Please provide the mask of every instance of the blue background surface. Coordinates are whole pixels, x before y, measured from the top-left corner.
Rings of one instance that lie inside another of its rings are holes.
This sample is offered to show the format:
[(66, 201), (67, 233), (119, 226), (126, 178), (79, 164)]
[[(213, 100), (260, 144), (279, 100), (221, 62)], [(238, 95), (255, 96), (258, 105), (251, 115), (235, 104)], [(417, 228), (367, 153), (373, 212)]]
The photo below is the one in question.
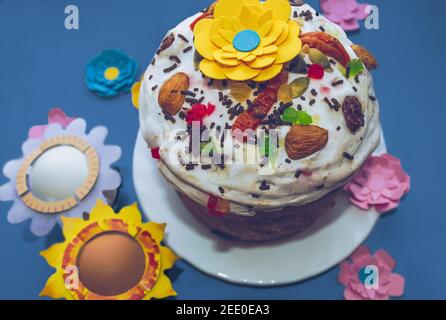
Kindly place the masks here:
[[(167, 30), (186, 17), (191, 15), (209, 4), (210, 0), (162, 0), (81, 0), (36, 0), (30, 1), (0, 0), (0, 164), (21, 156), (21, 145), (32, 125), (45, 123), (48, 109), (55, 106), (63, 107), (69, 115), (86, 118), (90, 129), (97, 125), (105, 125), (111, 130), (107, 142), (122, 146), (123, 154), (117, 165), (121, 171), (124, 183), (117, 206), (122, 206), (136, 201), (132, 177), (132, 152), (138, 128), (138, 118), (127, 93), (113, 100), (100, 99), (86, 89), (83, 83), (83, 68), (87, 60), (103, 49), (111, 47), (122, 48), (135, 57), (144, 70)], [(446, 299), (446, 213), (444, 204), (445, 106), (445, 42), (444, 29), (440, 23), (446, 19), (446, 0), (421, 1), (417, 0), (369, 0), (380, 8), (380, 30), (364, 30), (351, 34), (351, 39), (375, 52), (381, 66), (374, 74), (377, 94), (382, 107), (382, 121), (390, 153), (401, 158), (405, 168), (412, 178), (413, 188), (396, 212), (382, 218), (366, 243), (372, 250), (385, 249), (393, 255), (398, 263), (396, 271), (406, 277), (405, 299)], [(10, 204), (0, 202), (0, 299), (35, 299), (53, 271), (39, 255), (40, 251), (63, 238), (58, 228), (47, 237), (38, 239), (30, 234), (28, 222), (18, 225), (7, 224), (6, 217)], [(170, 272), (180, 299), (342, 299), (343, 288), (337, 282), (338, 267), (318, 277), (295, 285), (264, 289), (232, 285), (205, 275), (184, 262), (179, 262), (176, 268)], [(80, 30), (69, 31), (64, 28), (64, 7), (69, 4), (76, 4), (80, 11)], [(306, 1), (318, 8), (318, 0)], [(7, 180), (1, 175), (0, 185)]]

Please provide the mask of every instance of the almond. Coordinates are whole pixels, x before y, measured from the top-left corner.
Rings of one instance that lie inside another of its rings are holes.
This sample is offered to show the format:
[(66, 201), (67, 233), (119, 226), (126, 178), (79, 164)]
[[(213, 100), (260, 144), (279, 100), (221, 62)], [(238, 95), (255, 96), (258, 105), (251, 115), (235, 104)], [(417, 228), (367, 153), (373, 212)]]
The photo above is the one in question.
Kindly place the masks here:
[(160, 106), (163, 110), (171, 115), (176, 115), (180, 110), (185, 101), (185, 97), (181, 92), (189, 89), (189, 80), (188, 76), (184, 73), (181, 72), (174, 75), (166, 81), (165, 81), (160, 90), (158, 98), (158, 102)]
[(302, 125), (294, 125), (289, 132), (286, 137), (285, 142), (285, 146), (288, 157), (293, 160), (298, 160), (309, 156), (319, 151), (324, 148), (328, 141), (328, 131), (324, 129), (317, 126), (311, 125), (306, 126)]
[(368, 70), (372, 70), (377, 68), (378, 64), (376, 59), (371, 52), (359, 45), (355, 44), (351, 46), (351, 47), (364, 64)]

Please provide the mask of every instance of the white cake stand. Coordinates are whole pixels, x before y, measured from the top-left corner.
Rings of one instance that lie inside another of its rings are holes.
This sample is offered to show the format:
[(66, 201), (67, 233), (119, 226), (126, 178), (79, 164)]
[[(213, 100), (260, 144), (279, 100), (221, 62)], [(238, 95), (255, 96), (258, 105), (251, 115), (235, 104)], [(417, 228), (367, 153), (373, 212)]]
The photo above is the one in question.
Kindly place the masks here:
[[(143, 210), (148, 219), (160, 223), (167, 223), (165, 243), (179, 256), (200, 270), (210, 275), (233, 283), (260, 286), (284, 285), (304, 280), (322, 273), (341, 262), (351, 254), (369, 235), (378, 219), (378, 212), (364, 212), (349, 203), (345, 195), (341, 191), (336, 198), (336, 206), (307, 231), (292, 238), (267, 244), (255, 245), (225, 240), (212, 233), (189, 213), (172, 187), (168, 185), (159, 173), (140, 133), (136, 141), (133, 163), (133, 176), (136, 192)], [(384, 141), (375, 153), (379, 154), (386, 152), (386, 147)]]

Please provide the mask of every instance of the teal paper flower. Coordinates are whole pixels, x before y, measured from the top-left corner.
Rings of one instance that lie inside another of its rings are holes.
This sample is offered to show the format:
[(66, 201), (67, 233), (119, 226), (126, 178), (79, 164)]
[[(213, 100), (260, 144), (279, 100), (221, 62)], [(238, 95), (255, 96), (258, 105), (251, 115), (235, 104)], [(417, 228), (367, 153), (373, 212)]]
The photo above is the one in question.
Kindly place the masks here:
[(126, 53), (124, 51), (116, 49), (111, 49), (103, 51), (89, 61), (85, 69), (85, 82), (88, 88), (101, 97), (112, 97), (117, 95), (122, 92), (129, 92), (132, 85), (135, 81), (138, 71), (138, 65), (136, 61)]

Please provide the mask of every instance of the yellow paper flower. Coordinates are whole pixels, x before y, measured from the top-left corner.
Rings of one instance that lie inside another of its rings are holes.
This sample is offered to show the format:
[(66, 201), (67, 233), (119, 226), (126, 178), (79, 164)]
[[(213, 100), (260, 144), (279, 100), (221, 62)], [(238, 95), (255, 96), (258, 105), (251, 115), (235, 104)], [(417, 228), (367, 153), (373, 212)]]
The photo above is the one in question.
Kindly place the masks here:
[(71, 300), (129, 300), (148, 300), (152, 298), (163, 298), (176, 295), (169, 279), (163, 272), (171, 268), (178, 257), (168, 248), (160, 245), (164, 235), (165, 225), (151, 222), (145, 224), (141, 222), (141, 215), (136, 204), (122, 209), (119, 214), (115, 214), (111, 207), (98, 200), (96, 206), (92, 211), (88, 220), (77, 218), (62, 218), (65, 241), (54, 245), (41, 254), (56, 271), (49, 279), (40, 295), (55, 298), (63, 298)]
[(258, 0), (219, 0), (215, 6), (213, 19), (202, 19), (195, 25), (194, 30), (195, 39), (194, 44), (197, 51), (204, 58), (200, 64), (200, 70), (208, 77), (221, 80), (226, 79), (238, 81), (252, 80), (257, 81), (265, 81), (271, 79), (281, 72), (284, 63), (288, 62), (298, 55), (303, 44), (299, 38), (300, 28), (298, 24), (290, 19), (291, 7), (287, 0), (269, 0), (262, 2)]
[(137, 109), (139, 109), (139, 98), (140, 90), (142, 82), (135, 82), (132, 87), (131, 90), (132, 102), (133, 106)]

